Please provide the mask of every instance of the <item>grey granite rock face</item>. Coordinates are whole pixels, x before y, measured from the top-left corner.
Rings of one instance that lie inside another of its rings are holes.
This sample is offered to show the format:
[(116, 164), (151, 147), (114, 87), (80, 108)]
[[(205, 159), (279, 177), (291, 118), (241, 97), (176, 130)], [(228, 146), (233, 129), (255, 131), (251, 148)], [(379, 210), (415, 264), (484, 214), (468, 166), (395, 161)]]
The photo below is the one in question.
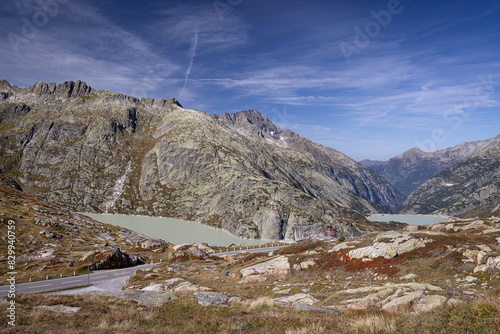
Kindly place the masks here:
[(349, 231), (357, 223), (351, 217), (382, 211), (397, 205), (404, 199), (395, 189), (373, 171), (334, 149), (317, 144), (290, 131), (277, 128), (270, 120), (255, 110), (217, 116), (211, 116), (195, 110), (185, 109), (173, 98), (159, 100), (134, 98), (126, 95), (94, 90), (82, 81), (58, 84), (39, 82), (27, 88), (12, 86), (5, 82), (0, 87), (0, 137), (0, 169), (8, 176), (15, 178), (26, 191), (74, 210), (86, 212), (102, 212), (174, 217), (197, 221), (226, 230), (241, 237), (275, 239), (291, 239), (324, 233), (323, 223), (332, 226), (337, 216), (342, 218), (337, 224), (338, 231)]

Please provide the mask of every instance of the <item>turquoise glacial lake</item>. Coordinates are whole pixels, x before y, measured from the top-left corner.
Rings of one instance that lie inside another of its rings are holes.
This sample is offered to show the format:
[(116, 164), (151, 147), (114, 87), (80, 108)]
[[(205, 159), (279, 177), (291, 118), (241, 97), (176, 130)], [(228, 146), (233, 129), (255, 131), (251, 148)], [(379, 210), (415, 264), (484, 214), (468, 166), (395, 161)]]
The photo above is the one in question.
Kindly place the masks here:
[(169, 242), (173, 244), (178, 244), (199, 242), (206, 243), (213, 246), (229, 246), (230, 244), (241, 245), (258, 245), (267, 243), (266, 240), (243, 239), (232, 235), (222, 230), (209, 227), (200, 223), (169, 218), (140, 216), (121, 215), (113, 214), (84, 214), (90, 217), (101, 222), (118, 226), (129, 229), (142, 234)]
[(446, 221), (450, 218), (446, 216), (422, 215), (398, 215), (380, 214), (378, 215), (372, 215), (366, 218), (371, 221), (386, 222), (394, 221), (404, 223), (411, 225), (429, 225)]

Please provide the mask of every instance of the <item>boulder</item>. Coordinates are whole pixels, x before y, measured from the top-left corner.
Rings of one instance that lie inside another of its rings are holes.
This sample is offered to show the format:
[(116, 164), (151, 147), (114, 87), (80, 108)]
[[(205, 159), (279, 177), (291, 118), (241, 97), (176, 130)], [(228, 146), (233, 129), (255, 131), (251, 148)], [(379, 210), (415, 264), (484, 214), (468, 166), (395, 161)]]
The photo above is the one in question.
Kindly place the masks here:
[(287, 257), (281, 256), (270, 260), (244, 268), (240, 270), (241, 275), (244, 277), (252, 275), (262, 275), (268, 277), (280, 278), (288, 274), (290, 269), (290, 265)]
[(500, 269), (500, 256), (496, 256), (498, 257), (491, 257), (487, 259), (486, 265), (491, 269)]
[(402, 280), (413, 280), (418, 277), (417, 276), (416, 274), (409, 273), (411, 274), (408, 274), (399, 278)]
[(230, 297), (228, 301), (229, 304), (236, 302), (242, 302), (243, 299), (239, 297), (235, 296), (231, 297)]
[(356, 311), (362, 311), (367, 310), (370, 305), (371, 305), (370, 301), (363, 299), (357, 299), (353, 300), (349, 300), (341, 302), (341, 306), (337, 306), (336, 308), (345, 309)]
[(485, 225), (484, 221), (480, 220), (478, 220), (462, 227), (461, 230), (463, 231), (467, 231), (476, 229), (483, 228), (483, 229), (487, 227), (487, 225)]
[(308, 269), (316, 265), (315, 261), (311, 260), (308, 260), (300, 263), (300, 268), (303, 269)]
[(417, 312), (426, 312), (438, 307), (440, 307), (444, 305), (447, 299), (446, 297), (438, 295), (426, 295), (428, 296), (423, 296), (418, 302), (413, 305), (413, 310)]
[(144, 249), (149, 249), (158, 248), (162, 246), (162, 242), (158, 240), (152, 239), (148, 239), (146, 240), (145, 240), (140, 243), (140, 247)]
[(389, 302), (381, 307), (382, 310), (387, 312), (390, 313), (395, 313), (400, 312), (404, 310), (409, 307), (412, 301), (419, 298), (423, 294), (420, 292), (413, 292), (393, 299)]
[(98, 231), (94, 231), (94, 237), (99, 240), (104, 241), (114, 241), (115, 239), (110, 234), (103, 232)]
[(202, 286), (189, 282), (186, 281), (177, 285), (177, 286), (173, 288), (173, 291), (178, 292), (196, 292), (212, 290), (210, 288)]
[(198, 304), (203, 305), (201, 306), (219, 305), (217, 306), (223, 305), (228, 303), (229, 299), (229, 297), (223, 294), (215, 292), (194, 292), (193, 295), (197, 300)]
[[(119, 268), (128, 267), (142, 263), (148, 260), (146, 258), (131, 256), (127, 255), (129, 254), (122, 253), (120, 249), (116, 248), (113, 252), (103, 252), (93, 253), (94, 257), (94, 262), (90, 266), (90, 270), (98, 270)], [(82, 261), (86, 259), (90, 254), (86, 254), (82, 260)]]
[(275, 300), (278, 304), (288, 306), (294, 303), (299, 303), (303, 304), (312, 305), (317, 302), (319, 301), (312, 296), (313, 295), (307, 294), (297, 294), (291, 296), (276, 298)]
[(186, 250), (186, 253), (193, 257), (201, 259), (205, 259), (205, 260), (209, 258), (208, 254), (203, 251), (197, 247), (196, 246), (192, 246)]
[(173, 246), (173, 250), (175, 251), (183, 249), (188, 249), (192, 247), (195, 247), (206, 253), (215, 253), (215, 251), (213, 248), (209, 247), (205, 244), (201, 243), (184, 243), (186, 244), (182, 244)]
[(289, 295), (291, 291), (291, 289), (285, 289), (283, 290), (279, 290), (273, 292), (276, 294), (285, 295)]
[(476, 281), (479, 280), (477, 277), (471, 276), (467, 276), (465, 279), (465, 281), (471, 283)]
[(341, 312), (333, 310), (318, 307), (302, 303), (293, 303), (290, 307), (304, 311), (313, 311), (322, 313), (330, 315), (334, 315), (337, 316), (342, 314)]
[(354, 295), (367, 294), (360, 298), (343, 300), (337, 305), (332, 307), (341, 309), (360, 310), (366, 310), (369, 308), (377, 308), (385, 312), (394, 313), (400, 312), (414, 305), (417, 305), (415, 311), (425, 311), (441, 305), (445, 303), (447, 298), (431, 293), (433, 292), (442, 291), (442, 288), (430, 284), (413, 282), (411, 283), (402, 283), (400, 284), (388, 283), (383, 286), (367, 287), (346, 290), (337, 292), (337, 294), (356, 294)]
[(355, 246), (356, 245), (350, 242), (344, 242), (335, 246), (329, 250), (328, 249), (328, 253), (336, 252), (341, 250), (346, 249), (354, 248)]
[(348, 255), (350, 258), (365, 259), (372, 259), (380, 257), (383, 257), (388, 259), (404, 253), (409, 252), (417, 248), (423, 247), (428, 243), (432, 242), (432, 239), (414, 237), (408, 232), (387, 232), (381, 233), (375, 238), (373, 245), (356, 249), (349, 251)]
[(466, 262), (470, 262), (478, 264), (480, 264), (484, 263), (484, 261), (485, 257), (488, 253), (482, 250), (465, 250), (463, 254), (463, 255), (466, 259), (462, 261)]
[(265, 281), (268, 278), (263, 275), (259, 274), (253, 274), (255, 275), (251, 275), (244, 277), (236, 283), (240, 284), (257, 283)]
[(486, 265), (479, 265), (474, 268), (473, 273), (481, 272), (485, 272), (490, 268)]
[(126, 299), (136, 301), (140, 305), (148, 307), (158, 307), (169, 302), (170, 301), (177, 298), (174, 292), (144, 291), (131, 290), (121, 291), (113, 291), (100, 290), (96, 291), (92, 291), (81, 293), (84, 295), (88, 295), (109, 296), (117, 298)]
[(185, 292), (192, 292), (207, 291), (211, 288), (204, 287), (187, 281), (181, 278), (173, 278), (160, 283), (152, 283), (144, 288), (141, 289), (141, 291), (164, 291)]
[(73, 307), (62, 305), (54, 305), (50, 306), (37, 306), (34, 308), (39, 309), (52, 311), (58, 313), (76, 313), (80, 311), (81, 309), (81, 307)]

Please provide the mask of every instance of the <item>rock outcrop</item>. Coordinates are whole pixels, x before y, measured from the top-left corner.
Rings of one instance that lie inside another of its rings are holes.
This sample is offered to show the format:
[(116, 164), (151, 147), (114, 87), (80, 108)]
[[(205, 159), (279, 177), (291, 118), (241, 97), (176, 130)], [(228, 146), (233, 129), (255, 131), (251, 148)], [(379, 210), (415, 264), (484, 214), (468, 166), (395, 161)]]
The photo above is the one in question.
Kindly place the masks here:
[(37, 309), (43, 310), (47, 310), (58, 313), (78, 313), (81, 309), (81, 307), (73, 307), (62, 305), (53, 305), (49, 306), (41, 305), (40, 306), (36, 306)]
[(93, 257), (92, 263), (93, 262), (90, 266), (90, 270), (95, 270), (112, 269), (128, 267), (139, 264), (147, 263), (147, 258), (142, 257), (130, 256), (127, 254), (121, 252), (119, 248), (118, 248), (111, 252), (101, 252), (93, 253), (89, 255), (83, 257), (81, 262), (85, 262), (87, 256)]
[(229, 297), (223, 294), (215, 292), (194, 292), (193, 295), (197, 300), (198, 304), (205, 306), (217, 305), (218, 306), (226, 304), (229, 302)]
[(177, 298), (174, 292), (143, 291), (136, 291), (132, 290), (122, 291), (107, 291), (102, 290), (98, 291), (93, 291), (80, 293), (80, 295), (87, 296), (102, 296), (113, 297), (121, 299), (131, 300), (136, 302), (140, 305), (146, 307), (159, 307)]
[(348, 252), (349, 257), (353, 258), (371, 260), (379, 257), (388, 258), (386, 259), (393, 258), (401, 254), (409, 252), (417, 248), (423, 247), (434, 240), (425, 237), (429, 232), (417, 233), (419, 232), (386, 232), (378, 235), (375, 239), (373, 245), (352, 250)]
[(185, 280), (181, 278), (172, 278), (174, 279), (169, 279), (162, 282), (156, 283), (151, 283), (147, 286), (141, 289), (141, 291), (164, 291), (185, 292), (199, 292), (212, 290), (210, 288), (201, 286), (198, 285)]
[(4, 83), (0, 87), (0, 169), (8, 176), (18, 180), (22, 188), (47, 200), (81, 212), (102, 212), (173, 217), (196, 220), (246, 238), (294, 239), (296, 232), (302, 237), (324, 233), (322, 222), (331, 226), (338, 217), (337, 233), (349, 233), (357, 226), (356, 218), (371, 212), (389, 211), (404, 199), (397, 190), (370, 169), (335, 150), (315, 143), (288, 130), (280, 129), (258, 111), (253, 110), (212, 117), (202, 112), (184, 108), (173, 98), (157, 100), (143, 99), (92, 89), (82, 81), (58, 84), (39, 82), (27, 88), (21, 88)]
[(287, 257), (281, 256), (268, 261), (263, 262), (258, 264), (247, 267), (240, 270), (243, 279), (239, 281), (240, 284), (244, 283), (248, 283), (254, 281), (262, 281), (272, 277), (276, 279), (284, 276), (288, 274), (290, 270), (290, 264)]
[(430, 284), (414, 283), (394, 284), (390, 282), (382, 286), (374, 286), (365, 288), (347, 289), (336, 293), (343, 296), (348, 295), (364, 295), (364, 297), (345, 299), (333, 308), (354, 310), (358, 311), (372, 309), (378, 309), (390, 313), (397, 313), (409, 310), (417, 312), (423, 312), (428, 311), (434, 308), (443, 306), (449, 298), (438, 294), (443, 292), (442, 288)]

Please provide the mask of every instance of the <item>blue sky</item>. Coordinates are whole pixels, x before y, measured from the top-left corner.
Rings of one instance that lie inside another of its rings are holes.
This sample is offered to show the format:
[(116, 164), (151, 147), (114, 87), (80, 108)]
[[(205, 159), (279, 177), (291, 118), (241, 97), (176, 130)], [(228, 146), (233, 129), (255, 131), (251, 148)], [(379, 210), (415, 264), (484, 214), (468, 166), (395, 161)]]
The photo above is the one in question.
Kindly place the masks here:
[(429, 151), (452, 146), (462, 142), (489, 138), (500, 134), (500, 1), (427, 1), (423, 0), (349, 1), (281, 0), (151, 1), (2, 0), (0, 10), (0, 77), (23, 88), (37, 81), (57, 82), (83, 80), (93, 87), (140, 97), (166, 98), (174, 96), (186, 107), (200, 110), (210, 114), (256, 108), (282, 128), (288, 128), (319, 143), (335, 148), (358, 160), (366, 158), (385, 160), (414, 147)]

